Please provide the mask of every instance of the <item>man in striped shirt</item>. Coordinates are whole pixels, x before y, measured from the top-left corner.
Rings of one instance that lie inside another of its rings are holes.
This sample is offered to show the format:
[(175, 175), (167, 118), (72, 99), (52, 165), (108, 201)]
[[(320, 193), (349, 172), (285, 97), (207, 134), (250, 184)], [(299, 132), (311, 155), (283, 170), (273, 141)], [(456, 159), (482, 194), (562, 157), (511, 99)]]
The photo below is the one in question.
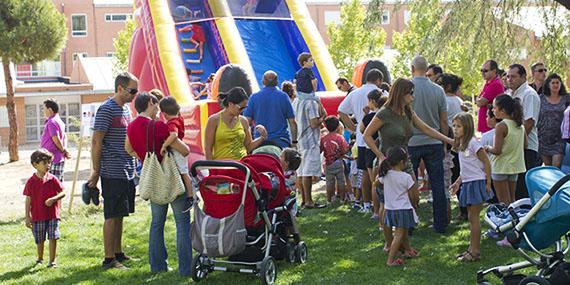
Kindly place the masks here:
[(100, 176), (101, 178), (101, 187), (104, 200), (104, 221), (103, 232), (105, 259), (103, 263), (103, 268), (127, 269), (121, 262), (131, 259), (122, 252), (122, 238), (123, 218), (134, 212), (135, 186), (133, 181), (135, 168), (135, 160), (125, 151), (125, 143), (127, 127), (131, 120), (131, 115), (128, 105), (138, 92), (138, 79), (132, 74), (126, 72), (118, 75), (115, 80), (115, 94), (101, 105), (96, 113), (92, 141), (92, 173), (88, 181), (89, 187), (96, 187)]

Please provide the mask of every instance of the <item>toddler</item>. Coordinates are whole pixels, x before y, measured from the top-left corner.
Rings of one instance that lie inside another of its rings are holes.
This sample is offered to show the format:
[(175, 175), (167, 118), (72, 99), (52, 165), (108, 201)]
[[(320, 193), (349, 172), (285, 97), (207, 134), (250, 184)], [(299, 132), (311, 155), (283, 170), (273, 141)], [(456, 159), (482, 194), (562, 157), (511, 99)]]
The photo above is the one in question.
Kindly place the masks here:
[[(161, 111), (167, 121), (167, 124), (170, 134), (163, 144), (161, 149), (161, 153), (163, 156), (166, 154), (168, 146), (175, 142), (177, 138), (183, 140), (185, 133), (184, 121), (179, 112), (181, 107), (177, 103), (174, 97), (168, 96), (159, 101), (159, 106)], [(190, 181), (188, 166), (188, 157), (181, 155), (178, 151), (173, 151), (174, 158), (176, 162), (179, 171), (182, 177), (184, 185), (186, 189), (187, 195), (190, 199), (194, 197), (191, 180)]]
[[(344, 165), (342, 160), (349, 150), (349, 147), (344, 138), (339, 133), (342, 129), (339, 120), (336, 116), (327, 116), (324, 122), (329, 133), (321, 138), (320, 145), (320, 149), (325, 158), (326, 170), (325, 168), (326, 178), (326, 186), (327, 202), (332, 203), (344, 196), (346, 182), (344, 178)], [(334, 195), (336, 187), (338, 187), (338, 197)]]
[(23, 193), (26, 197), (25, 208), (25, 223), (27, 227), (31, 229), (37, 246), (37, 259), (36, 264), (43, 264), (44, 243), (47, 235), (49, 242), (49, 260), (48, 267), (57, 267), (55, 262), (57, 241), (59, 238), (59, 231), (60, 209), (61, 205), (60, 200), (65, 197), (62, 183), (54, 176), (48, 172), (53, 157), (51, 153), (44, 149), (40, 149), (31, 154), (31, 164), (37, 171), (27, 180)]
[(301, 67), (302, 68), (295, 73), (295, 81), (298, 99), (303, 100), (313, 100), (318, 102), (319, 108), (319, 113), (320, 117), (324, 117), (327, 114), (320, 100), (315, 93), (317, 89), (317, 80), (311, 68), (314, 67), (314, 61), (310, 53), (304, 52), (298, 56), (298, 62)]

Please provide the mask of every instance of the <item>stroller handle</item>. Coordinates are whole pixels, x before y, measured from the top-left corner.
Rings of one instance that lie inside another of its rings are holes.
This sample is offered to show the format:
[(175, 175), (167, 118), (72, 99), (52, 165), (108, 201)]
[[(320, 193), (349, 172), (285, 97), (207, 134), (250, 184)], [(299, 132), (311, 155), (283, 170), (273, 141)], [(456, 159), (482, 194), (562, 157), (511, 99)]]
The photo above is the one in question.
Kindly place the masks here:
[(195, 162), (194, 162), (191, 167), (191, 175), (195, 177), (197, 174), (197, 168), (216, 168), (220, 169), (227, 168), (232, 168), (237, 169), (241, 171), (245, 174), (247, 175), (249, 174), (249, 170), (247, 167), (240, 163), (235, 161), (224, 161), (204, 160), (199, 160)]
[(570, 174), (568, 174), (562, 178), (553, 185), (548, 192), (548, 194), (552, 197), (566, 182), (570, 181)]

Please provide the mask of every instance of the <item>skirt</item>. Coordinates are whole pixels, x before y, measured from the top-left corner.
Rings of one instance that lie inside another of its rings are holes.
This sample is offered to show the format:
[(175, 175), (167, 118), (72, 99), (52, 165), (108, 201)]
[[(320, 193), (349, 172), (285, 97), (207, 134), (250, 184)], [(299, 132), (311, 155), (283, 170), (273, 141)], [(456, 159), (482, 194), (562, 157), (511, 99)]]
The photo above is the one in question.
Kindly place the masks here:
[(475, 180), (477, 181), (464, 182), (461, 186), (461, 191), (458, 198), (460, 207), (466, 207), (472, 205), (480, 204), (491, 199), (494, 195), (492, 191), (488, 193), (486, 190), (486, 180)]
[(385, 213), (385, 224), (390, 227), (405, 228), (407, 229), (415, 227), (418, 223), (417, 221), (417, 217), (412, 209), (388, 210), (388, 208)]

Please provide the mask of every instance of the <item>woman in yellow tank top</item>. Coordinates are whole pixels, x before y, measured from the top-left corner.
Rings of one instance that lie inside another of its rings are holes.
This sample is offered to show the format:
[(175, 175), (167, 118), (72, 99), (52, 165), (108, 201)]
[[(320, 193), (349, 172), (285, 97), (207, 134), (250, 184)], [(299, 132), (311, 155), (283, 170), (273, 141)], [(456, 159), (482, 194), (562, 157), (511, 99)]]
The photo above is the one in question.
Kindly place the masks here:
[(256, 129), (260, 134), (259, 138), (253, 140), (247, 119), (240, 115), (247, 106), (248, 100), (248, 96), (244, 89), (240, 87), (234, 87), (224, 94), (222, 93), (218, 96), (223, 110), (209, 117), (205, 129), (205, 137), (204, 152), (206, 160), (239, 160), (261, 144), (267, 136), (265, 128), (261, 125), (257, 125)]

